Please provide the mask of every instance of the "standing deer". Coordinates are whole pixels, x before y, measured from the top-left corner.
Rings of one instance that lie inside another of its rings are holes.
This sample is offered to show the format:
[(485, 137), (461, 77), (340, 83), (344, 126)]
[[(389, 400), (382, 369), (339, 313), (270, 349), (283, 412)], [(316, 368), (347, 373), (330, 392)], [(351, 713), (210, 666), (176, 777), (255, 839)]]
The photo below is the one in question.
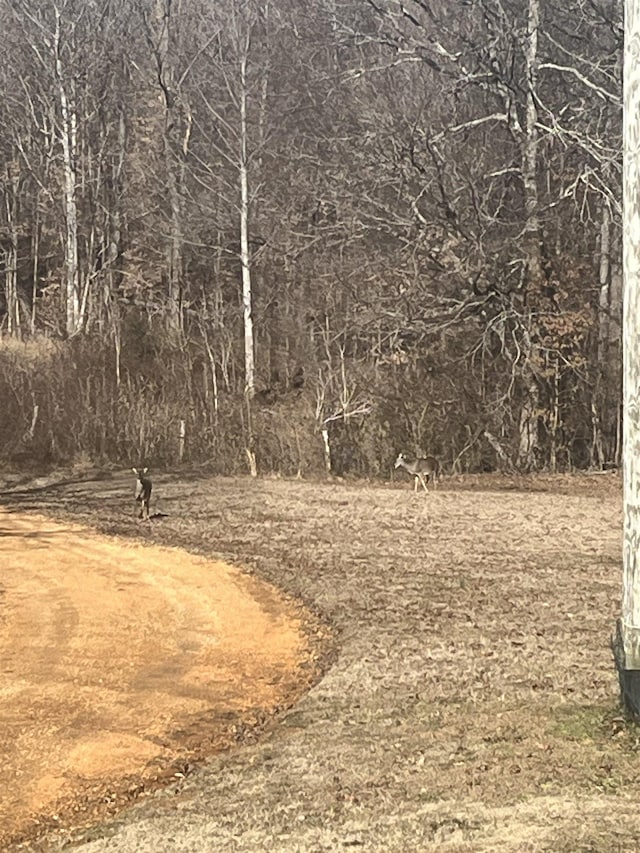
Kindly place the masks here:
[(141, 469), (132, 468), (133, 473), (136, 475), (135, 498), (136, 502), (140, 503), (140, 510), (138, 516), (139, 519), (144, 519), (149, 520), (149, 513), (150, 499), (152, 488), (152, 480), (146, 476), (149, 468), (145, 467)]
[(418, 483), (421, 483), (424, 489), (428, 492), (427, 482), (431, 480), (436, 487), (440, 466), (438, 461), (434, 456), (429, 456), (422, 458), (417, 458), (411, 462), (408, 461), (403, 453), (400, 453), (395, 462), (394, 469), (403, 468), (414, 477), (414, 492), (418, 491)]

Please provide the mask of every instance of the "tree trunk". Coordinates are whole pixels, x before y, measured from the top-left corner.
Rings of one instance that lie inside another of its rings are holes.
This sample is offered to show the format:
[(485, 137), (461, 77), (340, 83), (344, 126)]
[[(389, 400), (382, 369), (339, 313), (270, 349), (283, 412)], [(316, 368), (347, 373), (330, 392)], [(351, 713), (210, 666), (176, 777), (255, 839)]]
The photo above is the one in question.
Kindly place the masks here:
[(321, 434), (323, 442), (323, 451), (326, 475), (331, 477), (332, 471), (332, 461), (330, 439), (328, 427), (324, 425), (321, 431)]
[(623, 120), (624, 152), (623, 216), (624, 236), (623, 244), (624, 272), (623, 328), (624, 384), (623, 392), (624, 406), (623, 434), (624, 512), (623, 576), (622, 615), (618, 622), (614, 648), (623, 704), (632, 715), (640, 718), (640, 452), (640, 357), (637, 350), (637, 342), (640, 337), (640, 60), (640, 0), (625, 0), (625, 19), (624, 116)]
[(611, 218), (608, 204), (604, 202), (602, 208), (602, 217), (600, 231), (599, 294), (598, 323), (598, 349), (597, 356), (599, 365), (603, 370), (606, 366), (608, 356), (610, 303), (611, 239)]
[(17, 279), (18, 245), (17, 218), (18, 187), (19, 179), (17, 161), (15, 161), (8, 166), (5, 198), (5, 202), (8, 238), (8, 246), (4, 253), (5, 281), (5, 296), (8, 334), (12, 336), (19, 336), (21, 332), (21, 327)]
[(524, 241), (527, 263), (523, 314), (522, 367), (521, 372), (523, 395), (523, 401), (520, 413), (519, 430), (518, 467), (528, 471), (537, 465), (539, 447), (539, 434), (538, 421), (540, 405), (539, 390), (534, 370), (535, 344), (534, 324), (527, 291), (538, 291), (543, 276), (541, 255), (538, 192), (538, 149), (537, 110), (535, 95), (537, 80), (539, 12), (539, 0), (529, 0), (525, 57), (526, 69), (526, 123), (522, 147), (522, 164), (525, 216)]
[(250, 400), (255, 395), (254, 335), (253, 331), (251, 261), (249, 241), (249, 199), (247, 105), (247, 61), (248, 43), (247, 49), (241, 57), (240, 68), (240, 126), (241, 135), (240, 168), (239, 173), (241, 197), (240, 220), (240, 240), (242, 275), (242, 291), (244, 330), (245, 377), (245, 392)]
[(610, 395), (608, 378), (609, 372), (610, 299), (611, 263), (611, 219), (608, 204), (603, 201), (600, 232), (599, 289), (598, 319), (597, 332), (597, 362), (595, 368), (595, 380), (591, 406), (593, 431), (592, 452), (592, 465), (602, 469), (608, 458), (605, 452), (603, 428), (607, 422), (606, 414), (610, 407)]
[(153, 20), (148, 24), (150, 40), (156, 66), (157, 79), (160, 87), (164, 111), (161, 128), (167, 187), (168, 213), (168, 232), (166, 244), (166, 278), (169, 328), (176, 333), (183, 330), (184, 245), (184, 188), (185, 156), (188, 149), (191, 126), (190, 113), (186, 111), (186, 121), (180, 98), (179, 85), (176, 81), (175, 40), (172, 36), (173, 20), (179, 12), (173, 12), (171, 0), (155, 0), (153, 11)]
[(56, 21), (54, 37), (55, 65), (61, 116), (61, 140), (63, 156), (63, 176), (65, 219), (65, 286), (66, 332), (69, 337), (75, 334), (81, 329), (81, 316), (78, 243), (78, 219), (76, 189), (77, 131), (77, 117), (74, 105), (69, 101), (63, 69), (60, 26), (60, 12), (55, 9)]
[(552, 473), (556, 473), (558, 469), (559, 434), (560, 418), (559, 387), (560, 370), (557, 355), (553, 354), (547, 358), (547, 365), (548, 371), (551, 375), (551, 399), (549, 417), (549, 468)]
[(168, 127), (170, 120), (168, 111), (164, 140), (164, 147), (170, 209), (170, 231), (167, 252), (168, 268), (167, 272), (169, 315), (171, 324), (174, 330), (181, 330), (183, 325), (182, 316), (183, 287), (182, 276), (183, 265), (182, 202), (180, 182), (178, 174), (180, 168), (175, 162), (170, 135)]

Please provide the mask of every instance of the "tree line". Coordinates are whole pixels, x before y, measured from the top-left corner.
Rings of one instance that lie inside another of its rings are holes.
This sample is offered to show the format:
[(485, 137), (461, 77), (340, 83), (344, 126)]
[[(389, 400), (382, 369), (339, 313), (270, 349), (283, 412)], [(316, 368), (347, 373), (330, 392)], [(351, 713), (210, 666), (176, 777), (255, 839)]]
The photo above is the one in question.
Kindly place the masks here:
[(617, 465), (621, 451), (621, 181), (622, 3), (618, 0), (274, 0), (0, 0), (0, 26), (5, 34), (0, 106), (0, 460), (58, 464), (86, 457), (97, 462), (200, 463), (220, 472), (387, 475), (398, 450), (437, 455), (446, 470), (566, 470)]

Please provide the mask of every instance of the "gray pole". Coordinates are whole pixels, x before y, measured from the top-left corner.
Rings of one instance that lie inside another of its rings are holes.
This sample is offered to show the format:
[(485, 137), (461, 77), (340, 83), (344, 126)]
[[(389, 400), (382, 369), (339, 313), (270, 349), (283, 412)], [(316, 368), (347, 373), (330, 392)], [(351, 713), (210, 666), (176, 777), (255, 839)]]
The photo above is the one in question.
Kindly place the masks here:
[(625, 0), (625, 38), (623, 136), (624, 153), (623, 174), (623, 259), (624, 281), (623, 324), (623, 407), (624, 411), (623, 438), (624, 511), (623, 576), (622, 613), (618, 623), (614, 651), (620, 682), (622, 700), (626, 710), (635, 717), (640, 717), (640, 279), (640, 0)]

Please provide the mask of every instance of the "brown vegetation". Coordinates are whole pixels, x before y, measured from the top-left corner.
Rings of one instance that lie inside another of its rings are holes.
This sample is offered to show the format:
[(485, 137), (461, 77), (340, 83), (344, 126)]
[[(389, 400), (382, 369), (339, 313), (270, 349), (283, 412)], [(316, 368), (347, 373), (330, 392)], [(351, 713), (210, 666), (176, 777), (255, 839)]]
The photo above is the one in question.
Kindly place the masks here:
[[(217, 478), (205, 480), (165, 475), (154, 478), (155, 510), (168, 514), (145, 525), (134, 521), (129, 479), (119, 477), (4, 493), (3, 504), (87, 522), (99, 530), (224, 558), (273, 583), (303, 602), (333, 628), (337, 649), (322, 680), (260, 741), (201, 765), (194, 774), (109, 824), (83, 835), (88, 853), (162, 849), (162, 838), (191, 851), (208, 846), (251, 853), (275, 844), (280, 851), (340, 849), (348, 844), (375, 851), (442, 850), (469, 853), (498, 850), (572, 853), (630, 851), (640, 846), (640, 823), (629, 803), (638, 798), (637, 733), (619, 714), (615, 671), (609, 645), (620, 598), (620, 481), (615, 475), (508, 477), (501, 474), (447, 479), (435, 492), (414, 494), (410, 480), (384, 485)], [(67, 835), (50, 836), (51, 844)]]
[(97, 464), (208, 464), (218, 473), (381, 475), (399, 451), (434, 453), (450, 471), (602, 469), (620, 463), (620, 170), (622, 7), (617, 0), (554, 2), (550, 0), (480, 0), (476, 3), (362, 2), (321, 3), (183, 0), (63, 0), (0, 0), (5, 57), (0, 74), (0, 153), (0, 400), (0, 462), (65, 465), (86, 457)]

